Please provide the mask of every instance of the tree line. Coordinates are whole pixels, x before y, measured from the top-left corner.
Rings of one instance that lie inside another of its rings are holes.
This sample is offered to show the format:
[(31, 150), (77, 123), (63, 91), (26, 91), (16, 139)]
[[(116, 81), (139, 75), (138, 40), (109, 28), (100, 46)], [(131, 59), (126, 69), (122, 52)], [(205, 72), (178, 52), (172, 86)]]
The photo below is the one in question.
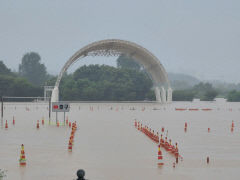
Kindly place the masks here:
[[(117, 67), (115, 67), (104, 65), (91, 65), (87, 66), (85, 65), (79, 68), (73, 73), (69, 74), (65, 73), (60, 84), (60, 94), (61, 100), (71, 100), (94, 101), (132, 101), (155, 100), (152, 80), (145, 71), (144, 68), (131, 58), (122, 54), (117, 60)], [(46, 66), (41, 62), (41, 58), (39, 54), (34, 52), (31, 52), (24, 55), (20, 62), (18, 72), (13, 72), (0, 60), (0, 96), (43, 96), (43, 85), (54, 85), (56, 80), (57, 76), (50, 75), (47, 71)], [(173, 90), (173, 101), (192, 101), (194, 97), (206, 101), (210, 101), (222, 93), (220, 90), (214, 87), (209, 83), (204, 83), (200, 82), (200, 83), (190, 88), (179, 90)], [(228, 101), (240, 101), (240, 91), (234, 91), (226, 92), (224, 97), (228, 99)]]

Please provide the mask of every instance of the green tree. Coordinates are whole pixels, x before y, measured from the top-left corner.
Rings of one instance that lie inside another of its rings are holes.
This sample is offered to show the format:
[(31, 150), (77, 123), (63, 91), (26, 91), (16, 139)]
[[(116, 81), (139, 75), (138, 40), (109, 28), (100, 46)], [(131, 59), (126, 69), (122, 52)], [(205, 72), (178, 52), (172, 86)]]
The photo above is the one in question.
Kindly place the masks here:
[(240, 91), (232, 90), (234, 91), (230, 91), (227, 96), (228, 101), (231, 102), (240, 102)]
[(41, 96), (42, 94), (43, 89), (39, 87), (36, 87), (34, 86), (25, 79), (24, 78), (16, 77), (5, 75), (0, 75), (0, 96), (23, 96)]
[(34, 52), (29, 52), (31, 53), (26, 53), (23, 57), (20, 65), (19, 66), (19, 72), (20, 76), (24, 77), (28, 80), (35, 85), (43, 85), (47, 78), (47, 74), (45, 65), (40, 63), (41, 58), (39, 54)]
[(4, 61), (0, 61), (0, 74), (5, 75), (13, 75), (10, 69), (8, 69), (4, 63), (2, 62)]
[(210, 90), (208, 90), (206, 91), (202, 100), (209, 101), (213, 101), (214, 99), (218, 94), (218, 92), (216, 90), (212, 89)]
[(209, 101), (214, 99), (218, 94), (218, 92), (213, 88), (212, 84), (208, 83), (202, 83), (202, 82), (198, 84), (193, 87), (193, 91), (195, 92), (195, 98), (200, 98), (202, 100)]
[(62, 80), (60, 91), (63, 100), (104, 100), (113, 101), (136, 100), (142, 100), (146, 99), (152, 86), (152, 82), (146, 74), (132, 69), (118, 68), (113, 67), (104, 65), (90, 65), (88, 66), (83, 66), (79, 68), (71, 75), (66, 76), (66, 78)]
[(176, 90), (174, 91), (173, 92), (173, 101), (192, 101), (195, 95), (195, 92), (191, 90)]
[(139, 71), (141, 70), (141, 65), (137, 63), (134, 59), (128, 56), (124, 55), (120, 55), (117, 60), (117, 67), (120, 68), (124, 68), (133, 69)]

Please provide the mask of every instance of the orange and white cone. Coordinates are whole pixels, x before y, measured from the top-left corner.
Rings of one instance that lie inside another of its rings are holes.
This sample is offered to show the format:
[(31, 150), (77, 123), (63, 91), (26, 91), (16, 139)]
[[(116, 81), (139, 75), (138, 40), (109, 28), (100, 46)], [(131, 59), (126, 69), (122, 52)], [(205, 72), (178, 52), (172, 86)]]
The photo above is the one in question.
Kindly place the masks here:
[(5, 128), (6, 129), (8, 129), (8, 124), (6, 119)]
[(161, 131), (164, 132), (164, 127), (162, 127)]
[(164, 165), (162, 152), (160, 148), (160, 145), (158, 145), (158, 165), (160, 166)]
[(187, 122), (185, 122), (184, 130), (186, 133), (187, 129)]
[(168, 152), (168, 144), (169, 146), (167, 139), (167, 137), (165, 137), (164, 147)]
[(26, 164), (26, 160), (24, 148), (24, 146), (22, 143), (21, 148), (21, 152), (19, 162), (21, 166), (25, 166)]
[(39, 120), (37, 120), (37, 124), (36, 128), (39, 129), (40, 125), (39, 127)]
[(208, 133), (210, 133), (210, 128), (208, 128)]
[(71, 152), (72, 152), (72, 142), (73, 141), (69, 140), (68, 151)]
[(172, 148), (171, 139), (169, 139), (169, 140), (168, 150), (166, 151), (172, 152)]
[(163, 135), (161, 133), (160, 140), (160, 145), (163, 146), (164, 146), (164, 144)]
[(175, 157), (178, 158), (179, 156), (178, 144), (176, 142), (175, 151)]

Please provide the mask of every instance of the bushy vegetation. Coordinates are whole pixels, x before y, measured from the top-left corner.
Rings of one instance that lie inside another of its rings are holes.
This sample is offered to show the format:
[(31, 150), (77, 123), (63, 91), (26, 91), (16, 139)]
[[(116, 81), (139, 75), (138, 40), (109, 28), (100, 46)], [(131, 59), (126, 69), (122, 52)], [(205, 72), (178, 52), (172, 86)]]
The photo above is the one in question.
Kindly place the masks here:
[(0, 61), (0, 96), (41, 96), (43, 91), (41, 87), (37, 86), (35, 86), (29, 82), (29, 81), (24, 78), (22, 78), (12, 72), (7, 68), (6, 67), (2, 61)]
[(192, 98), (197, 98), (203, 101), (212, 101), (218, 94), (217, 90), (214, 88), (213, 88), (211, 84), (207, 83), (199, 83), (192, 88), (183, 90), (179, 90), (173, 91), (173, 100), (176, 101), (191, 101), (194, 99)]
[(236, 90), (229, 92), (229, 93), (227, 97), (228, 101), (233, 102), (240, 102), (240, 91), (237, 91)]
[[(153, 83), (142, 66), (137, 63), (130, 57), (121, 54), (117, 60), (117, 67), (115, 67), (104, 65), (95, 65), (83, 66), (79, 68), (72, 74), (64, 74), (60, 86), (60, 94), (61, 100), (72, 100), (95, 101), (128, 101), (151, 100), (155, 100), (155, 95), (152, 89)], [(54, 85), (57, 77), (48, 74), (45, 65), (41, 62), (41, 58), (39, 54), (31, 52), (24, 55), (19, 66), (19, 72), (13, 72), (0, 60), (0, 96), (43, 96), (43, 85)], [(230, 101), (240, 101), (240, 91), (228, 91), (230, 90), (226, 88), (227, 84), (215, 86), (209, 83), (202, 83), (197, 79), (187, 75), (169, 73), (169, 74), (173, 89), (173, 101), (191, 101), (195, 98), (198, 98), (204, 101), (211, 101), (216, 97), (226, 97)], [(233, 86), (230, 87), (236, 87), (237, 90), (239, 85)]]
[(102, 100), (111, 101), (125, 101), (144, 100), (150, 98), (149, 94), (151, 94), (152, 81), (143, 73), (135, 70), (118, 68), (113, 67), (104, 65), (90, 65), (88, 66), (83, 66), (78, 69), (72, 74), (64, 77), (60, 87), (60, 93), (63, 100), (82, 100), (89, 101), (87, 100), (104, 101)]

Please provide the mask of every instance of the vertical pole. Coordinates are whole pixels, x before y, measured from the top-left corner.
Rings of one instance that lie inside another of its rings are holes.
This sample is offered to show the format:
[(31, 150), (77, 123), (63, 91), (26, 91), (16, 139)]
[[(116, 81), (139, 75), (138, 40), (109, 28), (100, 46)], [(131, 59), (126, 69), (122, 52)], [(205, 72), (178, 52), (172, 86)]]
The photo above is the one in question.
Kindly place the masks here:
[(49, 124), (51, 120), (51, 98), (49, 98), (49, 109), (48, 107), (49, 111)]
[(56, 125), (58, 120), (57, 114), (58, 115), (56, 111)]
[(44, 86), (44, 101), (46, 101), (46, 86)]
[(1, 97), (1, 117), (3, 120), (3, 108), (4, 110), (3, 105), (3, 97)]
[(65, 110), (64, 112), (64, 126), (65, 124)]

